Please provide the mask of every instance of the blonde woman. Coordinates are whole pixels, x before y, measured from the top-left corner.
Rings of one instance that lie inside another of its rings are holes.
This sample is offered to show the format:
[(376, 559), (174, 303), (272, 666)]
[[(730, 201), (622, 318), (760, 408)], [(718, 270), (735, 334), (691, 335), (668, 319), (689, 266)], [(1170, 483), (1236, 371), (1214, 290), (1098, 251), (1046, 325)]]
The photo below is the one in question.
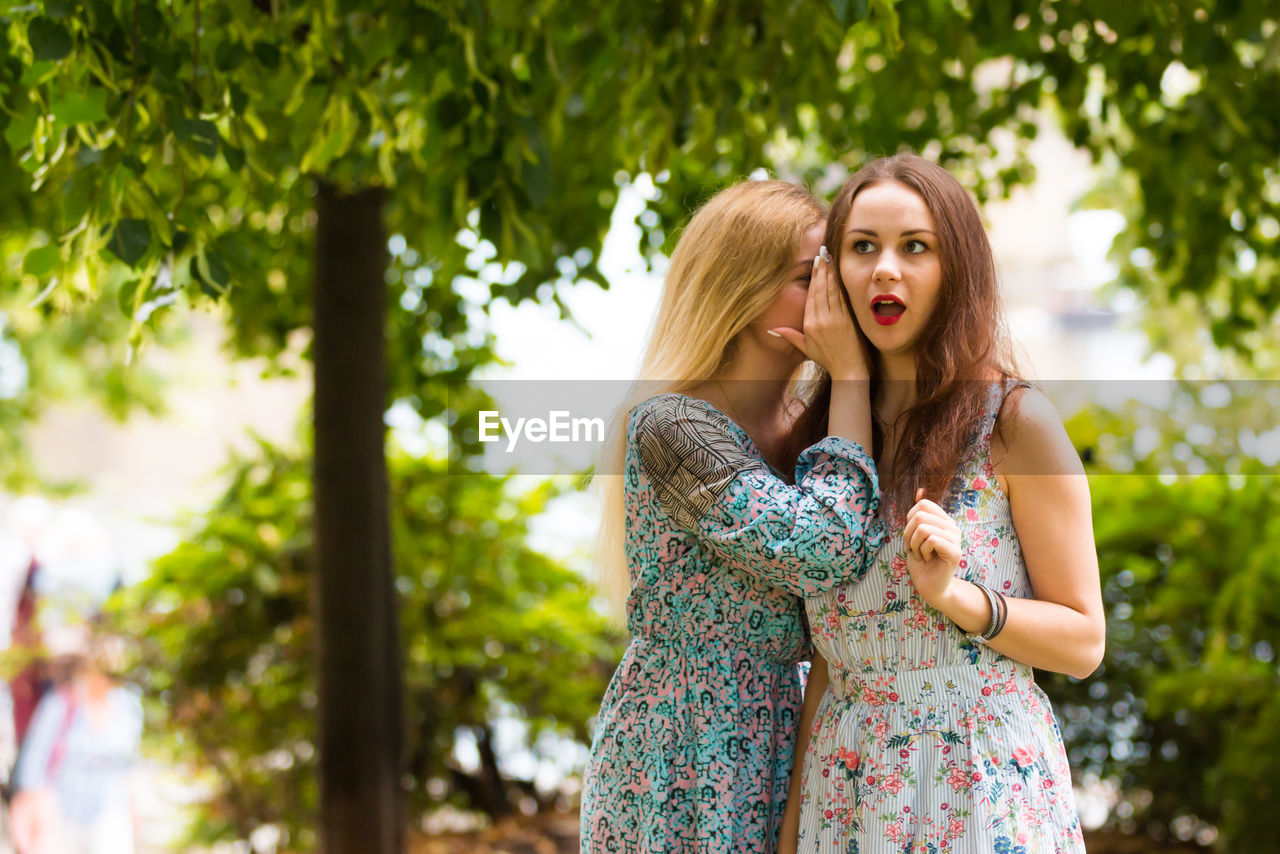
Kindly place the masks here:
[[(583, 852), (772, 852), (786, 798), (802, 695), (797, 662), (809, 651), (800, 598), (858, 578), (880, 537), (867, 523), (876, 510), (877, 476), (864, 450), (871, 437), (866, 362), (850, 312), (821, 256), (824, 208), (806, 191), (782, 181), (743, 182), (716, 195), (691, 218), (676, 247), (641, 375), (644, 390), (635, 394), (598, 470), (605, 497), (598, 558), (606, 587), (624, 607), (632, 640), (602, 702), (585, 777), (581, 840)], [(788, 395), (788, 386), (808, 356), (835, 379), (825, 437), (796, 456), (789, 448), (789, 430), (802, 405)]]

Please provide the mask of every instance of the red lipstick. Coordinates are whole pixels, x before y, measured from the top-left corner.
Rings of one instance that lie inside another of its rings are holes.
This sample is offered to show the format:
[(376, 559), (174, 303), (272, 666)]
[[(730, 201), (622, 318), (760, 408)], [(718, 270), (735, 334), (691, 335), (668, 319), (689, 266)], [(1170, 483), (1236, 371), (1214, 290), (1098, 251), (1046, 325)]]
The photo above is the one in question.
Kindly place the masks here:
[(896, 324), (905, 312), (906, 308), (905, 304), (898, 296), (891, 294), (877, 294), (871, 300), (871, 307), (875, 321), (881, 325), (891, 325)]

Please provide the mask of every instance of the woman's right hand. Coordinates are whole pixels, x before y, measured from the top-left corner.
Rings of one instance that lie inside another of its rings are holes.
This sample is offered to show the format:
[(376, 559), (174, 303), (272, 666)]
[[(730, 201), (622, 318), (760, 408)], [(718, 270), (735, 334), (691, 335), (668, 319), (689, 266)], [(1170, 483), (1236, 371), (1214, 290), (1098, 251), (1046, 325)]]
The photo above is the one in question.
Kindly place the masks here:
[(818, 363), (837, 381), (870, 379), (869, 361), (855, 320), (837, 281), (830, 257), (824, 245), (815, 261), (807, 296), (802, 332), (783, 326), (768, 331), (787, 340), (808, 358)]

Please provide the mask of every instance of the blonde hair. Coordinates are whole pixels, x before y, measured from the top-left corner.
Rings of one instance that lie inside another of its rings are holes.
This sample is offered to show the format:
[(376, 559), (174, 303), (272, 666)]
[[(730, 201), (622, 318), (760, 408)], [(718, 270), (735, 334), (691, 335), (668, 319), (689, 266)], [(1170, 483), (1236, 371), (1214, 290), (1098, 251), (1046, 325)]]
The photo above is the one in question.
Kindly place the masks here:
[(599, 498), (600, 520), (595, 549), (596, 583), (607, 597), (613, 617), (622, 622), (631, 585), (625, 554), (625, 499), (623, 483), (627, 416), (635, 405), (657, 394), (687, 391), (719, 375), (731, 358), (734, 339), (776, 299), (787, 280), (806, 232), (825, 218), (825, 207), (803, 187), (779, 180), (744, 181), (719, 192), (699, 208), (685, 226), (672, 255), (659, 308), (636, 382), (613, 419), (591, 483)]

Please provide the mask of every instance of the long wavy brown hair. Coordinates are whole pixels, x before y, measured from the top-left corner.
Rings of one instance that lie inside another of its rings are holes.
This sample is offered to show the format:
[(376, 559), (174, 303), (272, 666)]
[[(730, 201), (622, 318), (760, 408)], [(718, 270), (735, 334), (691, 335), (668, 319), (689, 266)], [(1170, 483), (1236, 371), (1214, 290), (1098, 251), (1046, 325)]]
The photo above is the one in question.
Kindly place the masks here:
[[(862, 190), (880, 182), (897, 181), (921, 195), (934, 220), (941, 266), (941, 288), (933, 312), (919, 336), (931, 346), (916, 349), (915, 401), (896, 420), (900, 436), (891, 469), (878, 471), (888, 507), (902, 514), (913, 504), (916, 487), (924, 487), (927, 498), (950, 504), (949, 488), (955, 471), (980, 424), (991, 382), (1017, 376), (1005, 324), (992, 252), (975, 200), (946, 169), (914, 154), (905, 152), (872, 161), (848, 179), (831, 206), (825, 239), (838, 279), (843, 238), (854, 201)], [(826, 435), (830, 395), (830, 378), (819, 379), (813, 402), (796, 423), (793, 446), (804, 447)], [(882, 360), (863, 334), (863, 343), (872, 354), (870, 398), (875, 412), (885, 381)], [(877, 418), (873, 418), (873, 457), (880, 462), (885, 441)]]

